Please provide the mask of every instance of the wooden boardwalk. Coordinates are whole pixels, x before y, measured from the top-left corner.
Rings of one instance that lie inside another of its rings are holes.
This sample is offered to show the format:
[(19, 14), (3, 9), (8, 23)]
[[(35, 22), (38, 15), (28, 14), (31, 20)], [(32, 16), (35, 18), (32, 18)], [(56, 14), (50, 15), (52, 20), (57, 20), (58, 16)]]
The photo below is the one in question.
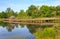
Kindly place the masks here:
[(38, 20), (42, 21), (47, 20), (60, 20), (60, 18), (36, 18), (32, 19), (0, 19), (0, 20), (7, 21), (34, 21)]
[[(36, 18), (32, 19), (3, 19), (4, 22), (13, 23), (17, 24), (15, 23), (19, 24), (17, 23), (22, 24), (36, 24), (45, 25), (49, 25), (60, 24), (60, 23), (55, 22), (57, 23), (51, 22), (41, 22), (44, 21), (49, 20), (47, 21), (54, 20), (59, 20), (60, 22), (60, 18)], [(41, 21), (39, 22), (34, 22), (36, 21)]]

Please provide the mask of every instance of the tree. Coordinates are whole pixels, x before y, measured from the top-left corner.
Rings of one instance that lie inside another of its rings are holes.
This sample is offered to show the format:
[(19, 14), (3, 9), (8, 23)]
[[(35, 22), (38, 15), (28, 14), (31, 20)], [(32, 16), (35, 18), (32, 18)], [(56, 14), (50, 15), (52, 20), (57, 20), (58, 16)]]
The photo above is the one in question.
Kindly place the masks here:
[(56, 7), (54, 6), (50, 6), (51, 10), (51, 15), (52, 17), (56, 17)]
[(26, 12), (27, 12), (28, 16), (32, 16), (32, 18), (34, 18), (38, 16), (38, 12), (39, 12), (37, 7), (33, 5), (31, 5)]
[(55, 15), (60, 16), (60, 6), (56, 6), (56, 10), (57, 14)]
[(14, 12), (11, 8), (7, 8), (6, 11), (6, 12), (8, 16), (9, 19), (10, 16), (14, 16)]
[(0, 18), (7, 18), (7, 15), (3, 10), (0, 14)]
[(51, 17), (51, 8), (49, 6), (43, 5), (40, 7), (40, 13), (42, 17)]
[(6, 11), (4, 11), (0, 12), (0, 18), (8, 18), (12, 16), (14, 16), (18, 18), (33, 18), (46, 17), (60, 17), (60, 6), (49, 6), (45, 5), (39, 6), (31, 5), (31, 7), (30, 5), (26, 11), (22, 10), (19, 11), (21, 12), (14, 12), (11, 8), (7, 8)]
[(20, 12), (18, 14), (18, 18), (26, 18), (27, 16), (27, 14), (23, 11), (25, 10), (20, 10)]

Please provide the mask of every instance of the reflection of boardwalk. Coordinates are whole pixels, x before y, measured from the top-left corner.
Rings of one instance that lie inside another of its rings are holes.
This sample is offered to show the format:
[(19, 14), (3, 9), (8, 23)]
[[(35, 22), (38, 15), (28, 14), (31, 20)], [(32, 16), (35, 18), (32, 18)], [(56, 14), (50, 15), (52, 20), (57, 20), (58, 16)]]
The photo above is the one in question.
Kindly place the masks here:
[[(14, 24), (31, 24), (42, 25), (51, 25), (60, 24), (60, 23), (31, 23), (19, 22), (11, 22)], [(9, 21), (9, 23), (10, 23), (10, 22)]]

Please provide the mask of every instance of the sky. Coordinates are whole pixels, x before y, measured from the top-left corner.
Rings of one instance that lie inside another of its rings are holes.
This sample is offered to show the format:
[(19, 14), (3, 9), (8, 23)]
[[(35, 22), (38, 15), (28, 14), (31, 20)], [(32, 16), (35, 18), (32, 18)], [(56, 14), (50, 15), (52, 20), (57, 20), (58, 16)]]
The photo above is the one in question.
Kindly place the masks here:
[(5, 11), (6, 9), (6, 8), (10, 7), (12, 9), (16, 12), (17, 11), (19, 11), (23, 9), (23, 10), (27, 10), (30, 5), (42, 6), (43, 5), (55, 6), (60, 5), (60, 0), (0, 0), (0, 11)]

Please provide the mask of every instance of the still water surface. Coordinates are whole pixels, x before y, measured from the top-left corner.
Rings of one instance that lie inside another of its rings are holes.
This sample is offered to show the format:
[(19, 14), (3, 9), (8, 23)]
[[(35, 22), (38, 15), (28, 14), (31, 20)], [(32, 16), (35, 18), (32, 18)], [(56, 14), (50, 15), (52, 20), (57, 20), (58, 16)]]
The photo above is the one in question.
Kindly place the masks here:
[(15, 24), (10, 24), (1, 22), (0, 25), (0, 39), (34, 39), (34, 35), (32, 34), (27, 26), (27, 25)]
[(47, 26), (43, 27), (45, 26), (34, 24), (36, 25), (26, 24), (12, 24), (1, 22), (0, 23), (0, 39), (35, 39), (35, 37), (34, 33), (37, 32), (38, 28), (39, 30), (39, 31), (45, 28)]

